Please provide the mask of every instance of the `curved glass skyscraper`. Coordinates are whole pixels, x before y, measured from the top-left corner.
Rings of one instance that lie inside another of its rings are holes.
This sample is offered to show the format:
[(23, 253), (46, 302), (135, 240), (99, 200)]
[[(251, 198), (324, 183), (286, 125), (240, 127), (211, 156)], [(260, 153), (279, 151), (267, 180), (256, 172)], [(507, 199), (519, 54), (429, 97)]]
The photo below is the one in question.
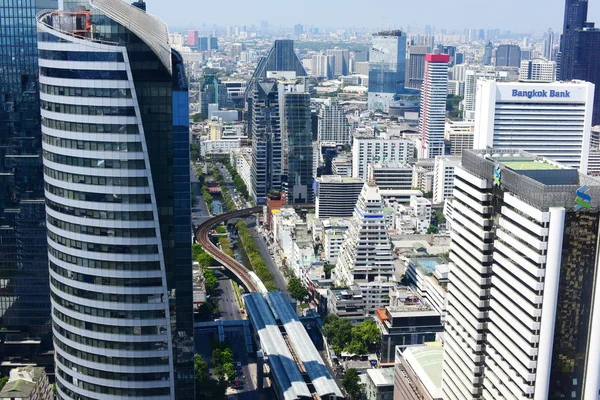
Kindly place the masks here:
[(57, 391), (60, 399), (193, 399), (193, 327), (192, 323), (188, 113), (188, 93), (181, 57), (168, 46), (167, 26), (139, 9), (118, 0), (64, 1), (64, 11), (41, 13), (38, 17), (38, 39), (47, 227)]

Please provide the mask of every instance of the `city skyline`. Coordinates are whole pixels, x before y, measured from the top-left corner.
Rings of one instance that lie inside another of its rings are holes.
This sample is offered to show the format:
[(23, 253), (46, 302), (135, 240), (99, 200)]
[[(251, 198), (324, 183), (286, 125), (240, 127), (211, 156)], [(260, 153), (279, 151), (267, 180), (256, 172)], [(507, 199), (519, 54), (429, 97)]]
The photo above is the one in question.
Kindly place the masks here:
[[(552, 28), (559, 32), (562, 26), (564, 7), (564, 0), (556, 0), (521, 2), (513, 0), (482, 6), (478, 0), (461, 0), (453, 2), (445, 2), (441, 0), (427, 0), (414, 6), (391, 2), (380, 8), (366, 13), (359, 11), (361, 3), (355, 0), (347, 1), (334, 0), (326, 3), (309, 0), (305, 1), (305, 7), (295, 9), (293, 13), (288, 12), (286, 5), (263, 1), (248, 3), (237, 0), (230, 1), (228, 10), (236, 10), (223, 13), (221, 6), (206, 3), (202, 4), (188, 0), (177, 0), (174, 4), (156, 0), (147, 0), (148, 12), (154, 15), (159, 15), (169, 25), (170, 30), (205, 26), (210, 27), (214, 24), (223, 26), (234, 25), (260, 26), (260, 21), (268, 21), (271, 26), (292, 26), (299, 23), (308, 27), (313, 26), (324, 28), (360, 27), (374, 30), (387, 29), (405, 29), (409, 26), (423, 27), (427, 25), (434, 26), (438, 29), (507, 29), (515, 32), (526, 33), (533, 31), (542, 32)], [(590, 1), (588, 19), (592, 21), (600, 20), (600, 2)], [(196, 19), (182, 20), (180, 11), (181, 7), (187, 8), (187, 15), (211, 15), (208, 22), (203, 16)], [(429, 10), (426, 15), (422, 10)], [(515, 8), (521, 12), (515, 13)], [(535, 19), (531, 15), (538, 15)]]

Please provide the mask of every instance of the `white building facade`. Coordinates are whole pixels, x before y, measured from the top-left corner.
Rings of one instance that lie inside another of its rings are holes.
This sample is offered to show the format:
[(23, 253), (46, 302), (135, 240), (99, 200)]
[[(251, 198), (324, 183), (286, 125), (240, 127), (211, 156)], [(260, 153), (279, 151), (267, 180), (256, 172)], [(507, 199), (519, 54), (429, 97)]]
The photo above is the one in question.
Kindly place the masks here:
[(577, 169), (583, 173), (587, 172), (593, 106), (594, 84), (576, 81), (570, 82), (540, 83), (478, 81), (474, 148), (481, 149), (492, 147), (507, 149), (522, 150), (551, 159)]
[(380, 136), (376, 137), (359, 134), (355, 134), (352, 150), (352, 176), (366, 181), (368, 173), (368, 165), (377, 162), (399, 162), (405, 164), (412, 160), (414, 145), (410, 140), (404, 139), (399, 136), (385, 133)]
[(418, 150), (419, 158), (433, 158), (444, 153), (444, 135), (446, 112), (446, 101), (448, 93), (448, 64), (450, 60), (449, 56), (445, 54), (427, 54), (425, 60), (425, 73), (423, 83), (421, 90), (421, 99), (419, 120), (420, 146)]
[(435, 158), (433, 188), (433, 204), (439, 204), (444, 202), (444, 200), (452, 196), (454, 187), (454, 171), (456, 167), (460, 165), (460, 157), (439, 156)]

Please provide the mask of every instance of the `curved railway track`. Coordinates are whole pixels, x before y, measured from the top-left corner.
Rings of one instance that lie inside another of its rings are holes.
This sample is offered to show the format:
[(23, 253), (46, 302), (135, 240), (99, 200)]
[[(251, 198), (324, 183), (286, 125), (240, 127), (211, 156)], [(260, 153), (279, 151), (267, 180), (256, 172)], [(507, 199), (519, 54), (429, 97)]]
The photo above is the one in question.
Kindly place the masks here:
[(235, 211), (228, 213), (219, 215), (208, 220), (199, 226), (195, 233), (196, 240), (203, 248), (210, 255), (232, 273), (249, 292), (255, 292), (260, 291), (249, 275), (250, 270), (233, 258), (222, 252), (220, 248), (214, 245), (210, 240), (209, 236), (210, 230), (219, 224), (228, 220), (247, 216), (253, 214), (262, 212), (263, 207), (255, 207)]

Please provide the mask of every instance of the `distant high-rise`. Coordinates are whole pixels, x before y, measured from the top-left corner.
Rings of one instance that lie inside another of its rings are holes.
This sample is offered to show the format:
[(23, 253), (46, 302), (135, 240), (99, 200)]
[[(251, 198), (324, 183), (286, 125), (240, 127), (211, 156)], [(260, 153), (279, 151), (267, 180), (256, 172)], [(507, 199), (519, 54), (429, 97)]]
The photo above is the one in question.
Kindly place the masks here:
[(294, 34), (296, 37), (300, 37), (304, 32), (304, 28), (302, 24), (298, 24), (294, 25)]
[(5, 329), (22, 331), (25, 338), (40, 339), (47, 335), (49, 345), (51, 332), (50, 315), (50, 302), (44, 200), (44, 185), (42, 161), (42, 137), (40, 123), (40, 107), (37, 47), (36, 14), (45, 9), (55, 9), (59, 6), (56, 0), (31, 0), (27, 1), (0, 1), (0, 94), (0, 279), (2, 286), (0, 293), (0, 325)]
[(63, 3), (69, 6), (65, 11), (40, 13), (37, 25), (38, 38), (48, 249), (56, 373), (56, 392), (59, 399), (138, 398), (190, 399), (194, 397), (192, 272), (190, 203), (189, 98), (183, 58), (169, 47), (167, 25), (141, 10), (120, 0), (77, 0)]
[(379, 111), (388, 112), (390, 102), (393, 101), (398, 94), (402, 93), (405, 87), (406, 63), (406, 35), (402, 32), (397, 30), (395, 31), (385, 31), (374, 34), (372, 38), (372, 44), (369, 55), (369, 75), (368, 98), (368, 108), (372, 111)]
[(202, 37), (198, 37), (197, 42), (197, 47), (198, 51), (207, 51), (218, 50), (218, 41), (217, 37), (212, 36), (208, 37), (204, 36)]
[(187, 37), (187, 43), (186, 43), (188, 47), (196, 48), (198, 45), (198, 31), (196, 30), (188, 30)]
[(432, 158), (444, 154), (444, 136), (446, 109), (446, 102), (448, 91), (448, 71), (449, 55), (443, 54), (428, 54), (426, 57), (425, 74), (421, 91), (421, 98), (419, 122), (419, 132), (421, 136), (420, 141), (421, 146), (418, 150), (419, 158)]
[(257, 204), (262, 205), (266, 204), (268, 192), (272, 190), (280, 191), (282, 187), (282, 148), (281, 123), (279, 102), (278, 85), (275, 79), (262, 78), (254, 81), (252, 85), (251, 92), (252, 120), (248, 122), (251, 130), (252, 148), (252, 156), (253, 160), (251, 173), (252, 185), (250, 192)]
[(554, 53), (555, 35), (551, 28), (549, 30), (546, 37), (544, 41), (543, 55), (546, 60), (551, 61), (553, 61), (554, 57)]
[(336, 99), (330, 99), (320, 105), (318, 113), (318, 142), (332, 142), (338, 145), (352, 145), (352, 138), (350, 130), (350, 125), (346, 117), (344, 109)]
[(432, 51), (428, 46), (411, 46), (409, 50), (406, 72), (407, 77), (406, 82), (407, 82), (406, 87), (416, 89), (421, 89), (425, 72), (425, 56)]
[(495, 67), (519, 67), (521, 60), (521, 50), (518, 45), (502, 44), (504, 45), (499, 45), (496, 51), (495, 62)]
[(492, 65), (492, 61), (493, 45), (491, 42), (488, 42), (485, 47), (482, 62), (483, 65), (486, 66)]
[(519, 72), (519, 81), (544, 82), (552, 82), (556, 81), (556, 63), (542, 58), (531, 60), (522, 60)]
[(442, 384), (445, 400), (567, 399), (583, 400), (597, 399), (599, 389), (600, 349), (600, 288), (598, 242), (600, 235), (600, 181), (549, 160), (516, 150), (492, 148), (484, 150), (470, 150), (463, 153), (461, 167), (456, 167), (445, 336), (445, 348)]
[(304, 204), (314, 202), (313, 183), (313, 159), (312, 136), (310, 94), (305, 92), (287, 92), (283, 94), (282, 109), (283, 126), (282, 133), (284, 157), (283, 173), (284, 173), (283, 187), (287, 195), (288, 204)]
[(349, 71), (349, 49), (328, 49), (326, 52), (327, 55), (333, 57), (333, 76), (348, 75)]
[(561, 74), (559, 78), (564, 81), (574, 79), (575, 66), (578, 56), (578, 40), (580, 32), (586, 25), (588, 10), (588, 0), (565, 0), (565, 9), (563, 25), (563, 31), (560, 43), (561, 63), (560, 68)]
[(477, 83), (478, 79), (495, 80), (497, 75), (495, 68), (491, 67), (474, 67), (470, 69), (465, 70), (465, 76), (463, 110), (463, 121), (474, 121), (475, 117)]
[(294, 40), (275, 40), (274, 44), (266, 57), (261, 58), (254, 73), (252, 78), (265, 77), (267, 76), (267, 72), (274, 71), (294, 71), (297, 76), (307, 76), (307, 74), (296, 54), (294, 50)]
[(329, 56), (321, 54), (313, 55), (311, 61), (311, 76), (328, 79), (333, 77), (333, 75), (330, 71), (330, 66), (333, 62), (333, 56)]
[(577, 56), (574, 68), (574, 78), (587, 81), (595, 84), (594, 107), (592, 121), (592, 125), (600, 125), (600, 29), (591, 27), (585, 28), (579, 32), (577, 44)]

